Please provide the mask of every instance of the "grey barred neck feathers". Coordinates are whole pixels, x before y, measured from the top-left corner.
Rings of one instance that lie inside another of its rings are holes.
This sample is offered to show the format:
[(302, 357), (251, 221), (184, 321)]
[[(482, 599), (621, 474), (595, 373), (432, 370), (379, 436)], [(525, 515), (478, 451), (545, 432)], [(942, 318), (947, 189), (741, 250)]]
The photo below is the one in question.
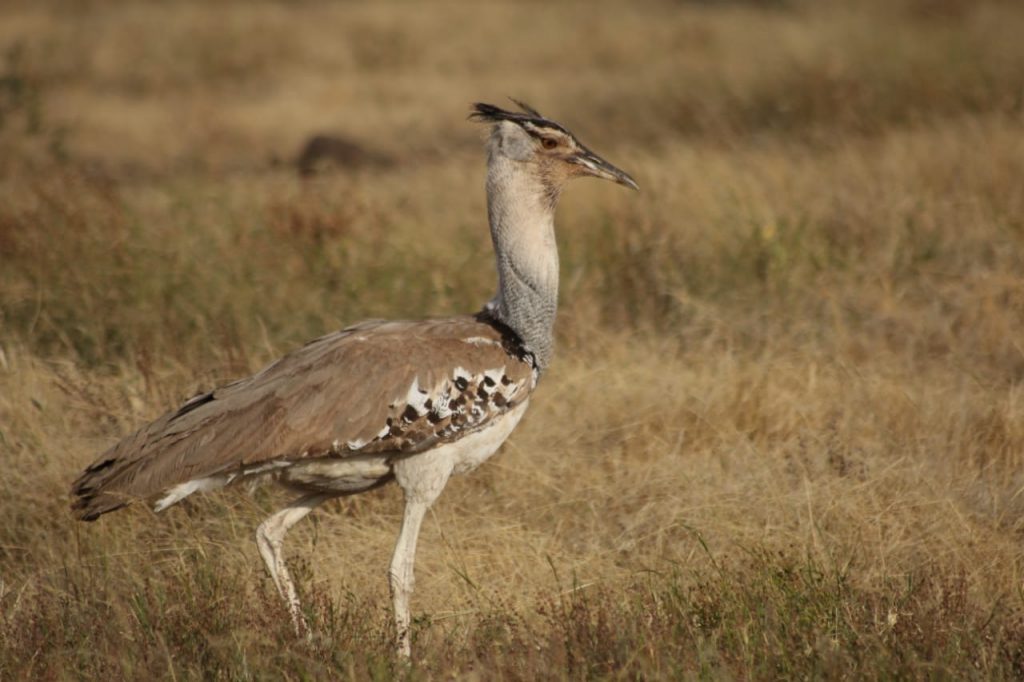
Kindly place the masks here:
[(554, 213), (561, 186), (552, 186), (552, 181), (530, 157), (532, 142), (519, 126), (506, 122), (496, 125), (488, 145), (488, 169), (487, 184), (488, 212), (498, 274), (498, 293), (487, 306), (492, 314), (518, 334), (540, 371), (548, 366), (553, 352), (553, 328), (557, 310), (558, 284), (558, 255), (554, 232)]
[(534, 355), (536, 366), (542, 370), (549, 364), (553, 350), (553, 327), (557, 309), (558, 287), (558, 256), (554, 233), (554, 213), (562, 188), (570, 179), (587, 175), (606, 179), (638, 190), (637, 184), (630, 176), (592, 152), (561, 125), (544, 117), (536, 110), (513, 99), (522, 111), (513, 113), (488, 104), (476, 103), (470, 118), (494, 124), (488, 144), (488, 174), (487, 181), (488, 211), (498, 270), (498, 292), (486, 309), (519, 335), (528, 351)]

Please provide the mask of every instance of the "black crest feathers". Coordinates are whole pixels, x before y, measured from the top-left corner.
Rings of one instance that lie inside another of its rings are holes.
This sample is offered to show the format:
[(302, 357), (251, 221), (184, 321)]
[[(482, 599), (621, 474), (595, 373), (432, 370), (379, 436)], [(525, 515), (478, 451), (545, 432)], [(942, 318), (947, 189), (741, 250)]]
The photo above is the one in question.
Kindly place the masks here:
[(510, 98), (522, 111), (520, 112), (504, 110), (494, 105), (485, 103), (475, 103), (469, 116), (471, 120), (496, 123), (502, 121), (510, 121), (519, 124), (530, 124), (537, 127), (553, 128), (568, 134), (568, 131), (559, 124), (545, 117), (532, 107), (518, 100)]

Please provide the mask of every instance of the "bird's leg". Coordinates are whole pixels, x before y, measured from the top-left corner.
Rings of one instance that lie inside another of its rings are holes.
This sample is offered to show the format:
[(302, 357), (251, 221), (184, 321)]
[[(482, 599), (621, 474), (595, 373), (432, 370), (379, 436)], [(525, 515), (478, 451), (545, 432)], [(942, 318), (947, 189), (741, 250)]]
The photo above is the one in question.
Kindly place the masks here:
[(407, 658), (411, 655), (409, 598), (414, 586), (414, 564), (417, 539), (421, 524), (429, 505), (417, 500), (407, 500), (402, 526), (390, 567), (389, 582), (392, 597), (396, 630), (396, 647), (399, 657)]
[(427, 452), (396, 463), (395, 470), (396, 478), (405, 493), (405, 509), (401, 528), (390, 567), (389, 582), (392, 597), (396, 630), (396, 648), (398, 656), (408, 659), (411, 653), (409, 599), (414, 587), (414, 565), (417, 541), (424, 516), (443, 489), (452, 471), (452, 463), (446, 455)]
[(316, 493), (301, 497), (288, 506), (269, 517), (256, 530), (256, 538), (260, 553), (277, 588), (282, 597), (287, 603), (297, 635), (311, 636), (307, 625), (302, 616), (299, 602), (294, 584), (287, 569), (282, 553), (283, 540), (285, 535), (292, 526), (311, 512), (314, 508), (336, 495), (330, 494)]

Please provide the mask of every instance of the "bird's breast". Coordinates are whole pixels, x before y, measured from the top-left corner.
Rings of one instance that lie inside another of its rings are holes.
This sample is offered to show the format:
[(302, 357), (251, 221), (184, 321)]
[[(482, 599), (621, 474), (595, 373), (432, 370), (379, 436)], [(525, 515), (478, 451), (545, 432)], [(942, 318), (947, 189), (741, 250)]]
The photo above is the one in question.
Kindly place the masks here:
[(525, 412), (529, 402), (528, 398), (524, 402), (495, 419), (492, 424), (457, 441), (445, 445), (452, 463), (452, 470), (456, 475), (470, 472), (492, 456), (507, 439), (518, 423)]

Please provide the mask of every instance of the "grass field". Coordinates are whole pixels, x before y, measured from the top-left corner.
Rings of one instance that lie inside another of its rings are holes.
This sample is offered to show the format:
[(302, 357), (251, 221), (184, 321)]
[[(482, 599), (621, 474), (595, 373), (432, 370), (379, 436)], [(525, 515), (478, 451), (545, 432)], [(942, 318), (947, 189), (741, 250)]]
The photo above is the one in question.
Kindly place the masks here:
[[(1024, 677), (1024, 7), (1013, 0), (503, 3), (160, 2), (9, 0), (0, 9), (0, 680), (140, 679), (1003, 679)], [(140, 506), (81, 525), (67, 511), (69, 482), (102, 448), (197, 390), (247, 373), (308, 339), (367, 317), (418, 317), (474, 311), (493, 293), (493, 264), (485, 216), (481, 128), (465, 120), (470, 101), (503, 102), (519, 96), (568, 127), (642, 185), (638, 195), (591, 180), (571, 185), (559, 210), (562, 291), (557, 356), (521, 426), (500, 454), (471, 476), (453, 480), (425, 524), (417, 562), (413, 665), (405, 669), (391, 656), (386, 570), (402, 510), (396, 487), (329, 504), (289, 534), (288, 550), (317, 639), (297, 641), (253, 543), (253, 528), (288, 495), (271, 489), (208, 494), (157, 516)], [(396, 161), (390, 166), (347, 169), (300, 181), (290, 161), (309, 134), (340, 133)]]

